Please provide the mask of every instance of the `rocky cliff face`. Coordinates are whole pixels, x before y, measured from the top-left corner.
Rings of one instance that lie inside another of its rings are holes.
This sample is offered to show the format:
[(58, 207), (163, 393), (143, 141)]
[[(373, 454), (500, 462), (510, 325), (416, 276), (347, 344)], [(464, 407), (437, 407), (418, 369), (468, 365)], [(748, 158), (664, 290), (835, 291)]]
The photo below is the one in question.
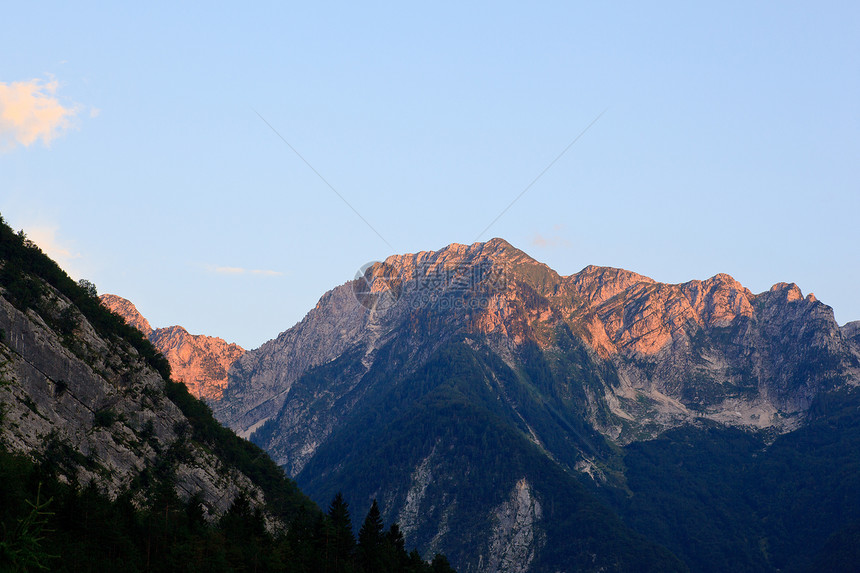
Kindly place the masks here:
[(374, 328), (367, 319), (366, 309), (357, 302), (350, 285), (344, 285), (328, 292), (300, 323), (253, 351), (246, 353), (236, 361), (229, 373), (230, 378), (241, 382), (229, 383), (222, 400), (213, 403), (213, 408), (219, 420), (235, 430), (240, 435), (246, 437), (279, 411), (292, 384), (301, 374), (338, 356), (351, 346), (361, 341), (374, 339)]
[[(660, 430), (700, 417), (743, 426), (789, 429), (798, 423), (813, 396), (832, 381), (858, 374), (848, 366), (858, 352), (851, 327), (840, 330), (829, 308), (810, 295), (804, 299), (797, 285), (781, 283), (756, 296), (726, 273), (708, 279), (671, 286), (625, 270), (591, 266), (565, 278), (499, 239), (482, 244), (450, 246), (440, 251), (394, 256), (382, 263), (390, 277), (377, 282), (376, 289), (397, 292), (397, 301), (389, 307), (370, 311), (356, 299), (352, 282), (328, 292), (302, 322), (256, 350), (245, 354), (235, 365), (225, 399), (214, 406), (221, 420), (246, 435), (277, 413), (287, 399), (292, 383), (311, 368), (327, 363), (352, 348), (360, 348), (365, 368), (373, 361), (374, 351), (395, 335), (405, 337), (414, 354), (409, 362), (416, 364), (443, 341), (460, 332), (481, 335), (509, 362), (520, 345), (533, 340), (545, 351), (558, 353), (558, 329), (566, 329), (586, 344), (594, 358), (613, 364), (619, 378), (590, 398), (610, 408), (616, 423), (610, 426), (591, 420), (609, 436), (624, 442), (636, 438), (644, 427)], [(430, 323), (418, 325), (417, 318), (428, 318)]]
[(146, 337), (148, 338), (154, 330), (146, 318), (141, 315), (133, 303), (128, 300), (113, 294), (104, 294), (99, 297), (101, 302), (104, 306), (122, 317), (127, 323), (136, 328)]
[(5, 289), (0, 289), (0, 409), (2, 416), (0, 439), (7, 448), (58, 465), (63, 480), (82, 485), (93, 484), (112, 498), (123, 492), (134, 491), (135, 501), (145, 506), (148, 493), (140, 484), (158, 475), (170, 480), (181, 500), (200, 494), (207, 517), (214, 518), (227, 510), (236, 496), (243, 492), (255, 503), (263, 503), (263, 492), (244, 475), (226, 465), (201, 444), (192, 439), (190, 422), (165, 394), (165, 381), (128, 342), (117, 336), (102, 336), (70, 300), (39, 279), (30, 279), (41, 294), (25, 312), (7, 301)]
[[(384, 498), (391, 518), (401, 518), (408, 539), (428, 551), (443, 550), (465, 571), (538, 570), (565, 560), (551, 531), (562, 518), (548, 509), (555, 494), (542, 476), (522, 474), (495, 456), (475, 465), (457, 466), (454, 452), (475, 445), (461, 435), (455, 440), (435, 423), (460, 407), (468, 409), (450, 422), (460, 428), (463, 419), (490, 412), (552, 466), (600, 482), (613, 481), (611, 442), (622, 445), (656, 436), (668, 429), (689, 424), (713, 423), (777, 435), (802, 426), (811, 403), (823, 392), (860, 383), (860, 350), (857, 326), (838, 327), (831, 309), (792, 284), (779, 283), (765, 293), (754, 294), (726, 274), (673, 286), (625, 270), (591, 266), (566, 278), (499, 239), (468, 246), (455, 244), (438, 251), (394, 256), (367, 269), (364, 276), (327, 292), (302, 322), (255, 350), (245, 353), (230, 370), (228, 387), (213, 407), (220, 420), (262, 446), (308, 491), (324, 502), (331, 483), (354, 483), (353, 495)], [(503, 489), (507, 497), (478, 500), (437, 484), (460, 483), (464, 472)], [(425, 439), (401, 456), (392, 452), (414, 439), (402, 430), (419, 422)], [(396, 469), (369, 468), (361, 455), (389, 458)], [(373, 486), (349, 472), (374, 474)], [(569, 558), (586, 559), (588, 551), (570, 549)], [(595, 559), (587, 568), (614, 567)], [(497, 468), (506, 478), (491, 477), (489, 468)], [(472, 545), (457, 540), (471, 535)]]
[[(816, 300), (811, 294), (804, 299), (797, 285), (778, 283), (767, 292), (755, 295), (727, 275), (717, 275), (711, 279), (675, 285), (659, 284), (644, 280), (631, 284), (610, 298), (575, 309), (565, 323), (582, 333), (583, 338), (600, 357), (614, 364), (620, 377), (610, 407), (620, 420), (631, 420), (635, 423), (601, 428), (610, 436), (625, 443), (640, 436), (635, 429), (652, 423), (661, 428), (697, 418), (707, 418), (727, 424), (784, 431), (797, 427), (815, 395), (847, 380), (856, 380), (857, 345), (841, 333), (830, 308)], [(637, 402), (645, 398), (655, 407), (642, 409)], [(584, 271), (567, 279), (581, 284)], [(599, 281), (592, 286), (592, 292), (602, 286)]]
[(116, 295), (106, 294), (99, 297), (104, 305), (121, 316), (130, 324), (142, 332), (169, 361), (175, 379), (184, 383), (195, 397), (210, 400), (219, 400), (227, 384), (227, 375), (229, 368), (246, 352), (241, 347), (217, 337), (202, 335), (193, 335), (180, 326), (154, 329), (130, 301)]
[(541, 547), (543, 539), (535, 539), (535, 535), (541, 535), (536, 523), (542, 518), (542, 509), (540, 503), (533, 496), (528, 481), (524, 478), (516, 483), (509, 500), (500, 505), (493, 513), (495, 522), (487, 551), (489, 559), (485, 567), (483, 561), (479, 562), (479, 568), (491, 571), (504, 571), (514, 573), (526, 573), (533, 561), (536, 553)]

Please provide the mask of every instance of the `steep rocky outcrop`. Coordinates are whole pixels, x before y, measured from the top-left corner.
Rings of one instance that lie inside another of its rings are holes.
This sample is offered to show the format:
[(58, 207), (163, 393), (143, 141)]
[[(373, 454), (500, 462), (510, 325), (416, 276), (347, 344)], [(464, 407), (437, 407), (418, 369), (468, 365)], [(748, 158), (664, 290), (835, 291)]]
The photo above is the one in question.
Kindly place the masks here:
[[(417, 554), (409, 554), (396, 526), (384, 531), (376, 513), (368, 512), (357, 548), (344, 501), (341, 512), (326, 516), (262, 450), (216, 422), (208, 405), (190, 395), (186, 385), (171, 379), (170, 363), (143, 334), (153, 336), (169, 349), (187, 347), (188, 333), (178, 327), (153, 330), (129, 302), (113, 296), (104, 301), (122, 312), (124, 317), (106, 308), (90, 281), (75, 282), (22, 233), (15, 233), (0, 219), (0, 495), (0, 570), (122, 571), (166, 570), (280, 571), (285, 570), (452, 571), (441, 554), (425, 564)], [(212, 339), (203, 337), (195, 342), (213, 354)], [(333, 537), (340, 550), (332, 551)]]
[(841, 328), (842, 333), (845, 338), (850, 340), (854, 342), (855, 344), (860, 345), (860, 321), (854, 321), (846, 324)]
[(291, 385), (300, 375), (314, 367), (330, 361), (361, 340), (373, 340), (375, 329), (366, 318), (366, 309), (357, 303), (350, 285), (344, 285), (327, 293), (300, 323), (260, 347), (241, 356), (232, 367), (229, 374), (230, 380), (242, 380), (228, 385), (222, 400), (213, 404), (213, 409), (220, 420), (243, 436), (247, 436), (280, 410)]
[(245, 353), (244, 349), (234, 343), (229, 343), (218, 337), (191, 334), (181, 326), (153, 329), (132, 303), (124, 298), (109, 293), (99, 297), (104, 305), (124, 318), (128, 323), (141, 331), (169, 361), (175, 379), (184, 383), (195, 397), (210, 400), (219, 400), (227, 384), (227, 375), (229, 368)]
[[(595, 483), (620, 485), (616, 446), (653, 438), (671, 428), (715, 424), (776, 436), (802, 426), (814, 401), (824, 393), (860, 384), (860, 350), (857, 326), (838, 327), (830, 308), (791, 284), (779, 283), (767, 292), (754, 294), (726, 274), (680, 284), (665, 284), (626, 270), (592, 266), (564, 277), (500, 239), (468, 246), (454, 244), (438, 251), (393, 256), (364, 270), (364, 275), (326, 293), (301, 322), (258, 349), (247, 352), (230, 368), (228, 388), (212, 406), (220, 420), (262, 447), (321, 502), (333, 494), (332, 483), (346, 484), (353, 496), (385, 499), (389, 517), (402, 519), (407, 538), (429, 552), (443, 549), (465, 571), (548, 570), (569, 558), (593, 570), (620, 568), (619, 562), (601, 561), (584, 539), (565, 545), (555, 528), (565, 519), (551, 510), (557, 492), (547, 486), (547, 474), (521, 473), (536, 464), (535, 454), (566, 475), (586, 475)], [(503, 490), (505, 498), (463, 495), (463, 474)], [(519, 462), (504, 459), (504, 453), (464, 455), (472, 448), (490, 448), (493, 440), (523, 452)], [(465, 428), (473, 418), (505, 427), (492, 437), (479, 425), (472, 435)], [(368, 465), (374, 455), (388, 460), (391, 467)], [(576, 488), (565, 482), (563, 494), (579, 500)]]
[(103, 305), (123, 318), (127, 323), (136, 328), (147, 338), (151, 335), (153, 329), (148, 321), (137, 309), (133, 303), (128, 300), (113, 294), (104, 294), (99, 297)]
[[(302, 322), (256, 350), (246, 353), (234, 366), (225, 399), (214, 405), (220, 419), (246, 436), (279, 411), (287, 399), (292, 383), (311, 368), (327, 363), (352, 348), (361, 348), (365, 367), (373, 361), (374, 351), (394, 336), (407, 337), (414, 354), (408, 363), (414, 365), (455, 332), (480, 334), (509, 362), (520, 345), (531, 339), (546, 351), (557, 351), (557, 330), (564, 327), (585, 343), (596, 358), (613, 364), (619, 379), (591, 398), (610, 407), (617, 423), (611, 426), (592, 419), (610, 437), (632, 440), (643, 427), (666, 428), (701, 416), (732, 424), (789, 429), (795, 425), (814, 395), (832, 379), (844, 379), (849, 373), (850, 358), (858, 353), (851, 328), (840, 331), (829, 308), (811, 296), (804, 298), (796, 285), (779, 284), (756, 296), (727, 274), (676, 285), (664, 284), (626, 270), (591, 266), (565, 278), (499, 239), (471, 246), (453, 245), (439, 251), (393, 256), (377, 267), (386, 269), (385, 280), (376, 280), (376, 289), (397, 292), (397, 303), (370, 312), (354, 295), (354, 282), (328, 292)], [(417, 328), (417, 318), (430, 315), (433, 323)], [(835, 368), (808, 369), (810, 362)]]
[(525, 573), (529, 568), (542, 544), (542, 539), (535, 539), (535, 535), (540, 535), (540, 531), (535, 525), (542, 517), (542, 506), (533, 496), (528, 481), (524, 478), (516, 483), (509, 500), (500, 505), (493, 513), (495, 521), (487, 550), (489, 557), (488, 563), (479, 562), (479, 568), (484, 568), (489, 571), (504, 571), (514, 573)]
[(19, 309), (8, 300), (5, 289), (0, 289), (0, 406), (2, 413), (0, 439), (6, 448), (57, 466), (63, 480), (82, 485), (93, 484), (111, 498), (131, 490), (137, 503), (145, 506), (148, 494), (140, 477), (159, 475), (172, 482), (181, 500), (198, 494), (209, 519), (224, 514), (238, 494), (245, 494), (256, 504), (263, 504), (263, 491), (238, 470), (230, 467), (192, 437), (191, 423), (165, 393), (165, 379), (122, 337), (101, 334), (68, 298), (38, 278), (30, 279), (40, 294), (29, 309)]
[(228, 343), (221, 338), (202, 335), (193, 335), (180, 326), (155, 329), (148, 338), (163, 353), (170, 363), (175, 379), (184, 383), (195, 397), (210, 400), (220, 399), (227, 384), (228, 370), (244, 353), (244, 349), (234, 343)]

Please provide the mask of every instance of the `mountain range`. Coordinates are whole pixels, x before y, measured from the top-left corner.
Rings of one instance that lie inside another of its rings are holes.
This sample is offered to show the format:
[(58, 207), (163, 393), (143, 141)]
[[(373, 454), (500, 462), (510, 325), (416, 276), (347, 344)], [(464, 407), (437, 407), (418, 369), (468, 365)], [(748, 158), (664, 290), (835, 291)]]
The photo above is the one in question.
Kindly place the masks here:
[[(408, 554), (402, 533), (394, 523), (385, 531), (378, 504), (371, 504), (356, 538), (346, 498), (335, 495), (324, 514), (262, 450), (218, 423), (205, 404), (191, 395), (185, 385), (172, 379), (170, 363), (140, 331), (177, 351), (169, 354), (184, 373), (195, 372), (218, 382), (226, 371), (211, 366), (218, 352), (234, 355), (238, 347), (204, 337), (192, 337), (179, 328), (152, 331), (144, 320), (131, 325), (100, 302), (95, 285), (85, 279), (76, 283), (21, 232), (15, 234), (0, 217), (0, 546), (0, 571), (114, 572), (243, 571), (360, 573), (453, 571), (443, 555), (424, 560), (415, 550)], [(189, 386), (200, 379), (185, 378)]]
[(679, 284), (665, 284), (623, 269), (591, 266), (564, 277), (499, 238), (487, 242), (395, 256), (367, 267), (363, 275), (327, 292), (302, 321), (259, 348), (230, 356), (227, 385), (213, 379), (209, 401), (218, 420), (265, 449), (312, 498), (322, 503), (341, 490), (362, 509), (378, 498), (387, 520), (398, 522), (408, 541), (427, 555), (443, 550), (460, 571), (689, 570), (808, 571), (854, 563), (860, 532), (858, 398), (860, 379), (860, 322), (838, 326), (831, 308), (793, 284), (779, 283), (756, 295), (726, 274)]

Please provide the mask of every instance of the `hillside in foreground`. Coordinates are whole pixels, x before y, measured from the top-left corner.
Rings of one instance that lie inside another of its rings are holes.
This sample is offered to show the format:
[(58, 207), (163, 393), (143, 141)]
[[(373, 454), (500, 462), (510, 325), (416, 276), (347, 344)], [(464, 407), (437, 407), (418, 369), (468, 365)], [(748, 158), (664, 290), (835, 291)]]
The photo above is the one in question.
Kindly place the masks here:
[[(409, 554), (396, 524), (386, 529), (378, 512), (368, 512), (356, 541), (346, 499), (337, 495), (325, 514), (296, 487), (264, 452), (216, 422), (207, 406), (190, 395), (184, 384), (172, 381), (170, 364), (140, 332), (100, 304), (93, 284), (73, 281), (21, 233), (14, 233), (0, 218), (0, 484), (0, 571), (324, 571), (430, 571), (432, 567), (414, 552)], [(450, 571), (443, 556), (435, 557), (432, 570)]]

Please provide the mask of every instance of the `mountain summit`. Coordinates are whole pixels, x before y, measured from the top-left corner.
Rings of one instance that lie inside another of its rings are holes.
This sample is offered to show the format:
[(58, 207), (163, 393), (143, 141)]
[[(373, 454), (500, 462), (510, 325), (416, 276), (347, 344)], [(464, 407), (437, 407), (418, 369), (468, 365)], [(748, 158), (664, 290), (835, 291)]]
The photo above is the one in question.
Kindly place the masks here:
[(815, 395), (844, 379), (857, 379), (857, 347), (835, 321), (831, 309), (810, 295), (804, 298), (797, 285), (781, 283), (756, 296), (726, 273), (673, 286), (623, 269), (589, 266), (574, 275), (562, 276), (499, 238), (469, 246), (454, 244), (438, 251), (393, 256), (367, 269), (366, 275), (375, 286), (379, 307), (367, 308), (370, 292), (356, 296), (355, 281), (327, 292), (301, 323), (236, 361), (225, 399), (215, 409), (226, 423), (245, 434), (269, 418), (284, 404), (293, 382), (310, 369), (342, 355), (347, 349), (361, 348), (363, 366), (369, 370), (377, 350), (395, 338), (408, 340), (409, 364), (415, 364), (434, 349), (459, 336), (480, 340), (510, 364), (521, 348), (533, 346), (542, 353), (562, 354), (573, 345), (591, 362), (611, 368), (596, 380), (597, 386), (583, 390), (590, 423), (611, 439), (625, 443), (697, 419), (709, 419), (732, 425), (786, 431), (799, 424)]
[(228, 343), (221, 338), (203, 335), (193, 335), (181, 326), (153, 329), (146, 318), (141, 315), (133, 303), (112, 293), (99, 296), (102, 305), (124, 318), (127, 323), (135, 327), (168, 359), (175, 379), (184, 383), (191, 394), (200, 399), (219, 399), (227, 382), (227, 373), (232, 364), (246, 351), (235, 343)]
[[(301, 322), (234, 362), (222, 398), (211, 403), (218, 419), (264, 448), (316, 500), (330, 499), (337, 487), (362, 504), (384, 499), (388, 518), (399, 522), (407, 539), (428, 555), (441, 550), (463, 571), (684, 570), (678, 556), (695, 570), (710, 559), (727, 559), (730, 568), (778, 569), (782, 559), (792, 560), (791, 521), (777, 532), (748, 517), (772, 509), (774, 491), (763, 492), (752, 509), (726, 493), (732, 517), (719, 516), (761, 540), (731, 541), (730, 525), (712, 545), (690, 547), (682, 538), (696, 529), (659, 528), (678, 517), (661, 516), (658, 524), (640, 516), (678, 510), (713, 492), (688, 460), (686, 483), (706, 484), (683, 500), (656, 501), (651, 472), (668, 472), (659, 462), (645, 470), (633, 462), (671, 435), (703, 452), (708, 444), (749, 436), (744, 448), (713, 454), (708, 463), (742, 450), (749, 458), (724, 460), (726, 465), (739, 464), (762, 484), (770, 475), (760, 450), (774, 451), (851, 397), (860, 380), (860, 356), (856, 322), (839, 328), (830, 308), (793, 284), (779, 283), (756, 295), (726, 274), (679, 284), (665, 284), (623, 269), (591, 266), (565, 277), (499, 238), (486, 242), (394, 256), (365, 267), (357, 278), (327, 292)], [(845, 516), (819, 529), (830, 532)], [(784, 547), (779, 554), (761, 547)]]
[[(624, 269), (591, 266), (565, 277), (501, 239), (492, 241), (395, 256), (364, 266), (354, 279), (325, 293), (302, 321), (259, 348), (231, 355), (178, 327), (154, 330), (129, 302), (114, 296), (102, 299), (148, 336), (180, 373), (185, 368), (215, 391), (205, 395), (219, 420), (263, 448), (321, 505), (342, 491), (362, 512), (379, 499), (386, 521), (398, 521), (407, 542), (428, 557), (443, 551), (460, 571), (788, 571), (851, 570), (860, 536), (860, 321), (839, 327), (830, 308), (794, 284), (780, 283), (757, 295), (726, 274), (670, 285)], [(218, 378), (204, 368), (207, 352), (221, 361)]]

